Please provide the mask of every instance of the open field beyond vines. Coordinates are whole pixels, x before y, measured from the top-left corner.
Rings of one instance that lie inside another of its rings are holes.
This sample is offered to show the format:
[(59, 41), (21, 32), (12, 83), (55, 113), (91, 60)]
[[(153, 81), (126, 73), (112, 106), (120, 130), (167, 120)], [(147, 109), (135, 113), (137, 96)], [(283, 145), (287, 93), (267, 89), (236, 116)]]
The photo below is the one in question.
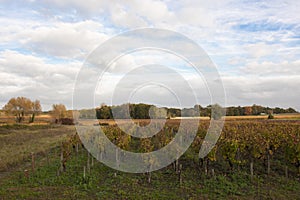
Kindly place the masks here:
[[(32, 125), (46, 125), (54, 122), (54, 121), (53, 117), (49, 114), (41, 114), (37, 116), (34, 123), (29, 123)], [(254, 119), (258, 120), (267, 119), (269, 115), (246, 115), (244, 116), (227, 116), (226, 115), (225, 120), (242, 120), (246, 119), (247, 120)], [(274, 114), (274, 119), (296, 120), (300, 120), (300, 113), (293, 113), (289, 114)], [(2, 116), (0, 113), (0, 125), (13, 124), (15, 123), (15, 117), (13, 116), (8, 116), (3, 113), (2, 112)], [(114, 120), (108, 119), (109, 120), (101, 119), (98, 121), (105, 123), (114, 124)], [(197, 119), (199, 119), (204, 121), (206, 120), (210, 120), (210, 118), (208, 117), (201, 117)], [(144, 121), (143, 119), (134, 119), (135, 122)], [(23, 124), (28, 124), (28, 120), (24, 120)], [(86, 119), (87, 123), (88, 122), (92, 120)], [(173, 118), (176, 119), (181, 119), (179, 118)]]
[[(178, 160), (166, 167), (155, 172), (138, 174), (123, 173), (112, 169), (99, 162), (87, 152), (76, 133), (76, 129), (72, 126), (36, 125), (4, 125), (0, 127), (0, 199), (300, 199), (300, 120), (234, 119), (236, 120), (226, 120), (222, 133), (214, 149), (204, 159), (199, 159), (198, 154), (209, 125), (209, 120), (203, 120), (200, 124), (199, 129), (192, 145)], [(177, 133), (180, 120), (168, 120), (165, 126), (153, 139), (141, 139), (130, 137), (124, 133), (111, 121), (101, 120), (102, 128), (109, 139), (123, 149), (135, 152), (148, 152), (156, 150), (168, 144)], [(93, 141), (99, 146), (99, 155), (104, 156), (110, 154), (101, 148), (101, 137)], [(135, 122), (143, 126), (148, 124), (148, 120), (139, 120)], [(120, 156), (119, 160), (125, 159)], [(91, 136), (87, 134), (87, 139)]]

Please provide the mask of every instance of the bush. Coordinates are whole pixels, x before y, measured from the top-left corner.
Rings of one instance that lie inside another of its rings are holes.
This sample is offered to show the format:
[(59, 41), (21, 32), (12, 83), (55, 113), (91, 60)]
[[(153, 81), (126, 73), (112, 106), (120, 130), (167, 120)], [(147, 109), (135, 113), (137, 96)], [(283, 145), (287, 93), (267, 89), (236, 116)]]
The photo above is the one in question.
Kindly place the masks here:
[(60, 121), (62, 125), (74, 125), (75, 123), (74, 124), (74, 119), (72, 118), (61, 118)]
[(109, 126), (109, 123), (103, 122), (105, 123), (99, 123), (100, 126)]
[(268, 119), (274, 119), (274, 116), (271, 114), (269, 114)]

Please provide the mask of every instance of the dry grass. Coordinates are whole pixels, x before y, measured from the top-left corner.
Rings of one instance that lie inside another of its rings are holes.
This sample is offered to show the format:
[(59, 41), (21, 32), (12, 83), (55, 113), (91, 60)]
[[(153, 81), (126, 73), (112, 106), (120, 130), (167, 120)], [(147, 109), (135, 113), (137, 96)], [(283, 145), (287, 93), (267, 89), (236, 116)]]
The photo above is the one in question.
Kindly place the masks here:
[(19, 164), (20, 163), (31, 155), (31, 152), (37, 153), (44, 152), (59, 145), (65, 138), (68, 135), (75, 133), (75, 128), (72, 126), (30, 126), (22, 125), (20, 126), (12, 125), (0, 127), (0, 171), (4, 171)]
[[(268, 119), (268, 115), (250, 115), (248, 116), (226, 116), (226, 120), (232, 120), (249, 119)], [(300, 113), (295, 113), (291, 114), (276, 114), (274, 115), (274, 119), (300, 119)]]
[[(47, 114), (43, 114), (36, 116), (35, 122), (30, 124), (31, 125), (44, 125), (51, 124), (53, 121), (51, 115)], [(267, 119), (269, 115), (249, 115), (245, 116), (226, 116), (225, 119), (228, 120), (234, 120), (255, 119)], [(291, 114), (276, 114), (274, 115), (274, 119), (300, 119), (300, 113), (295, 113)], [(14, 124), (15, 122), (15, 117), (13, 116), (7, 116), (2, 114), (1, 116), (0, 114), (0, 126), (8, 124)], [(173, 118), (170, 120), (192, 119), (206, 120), (210, 120), (210, 118), (208, 117), (195, 117), (189, 118), (175, 117), (177, 118)], [(100, 122), (98, 123), (112, 125), (116, 124), (115, 120), (113, 119), (102, 119), (98, 121)], [(80, 121), (82, 125), (92, 125), (97, 124), (96, 120), (86, 119), (87, 120), (82, 120)], [(139, 122), (145, 123), (145, 121), (150, 121), (147, 119), (134, 119), (132, 120), (136, 123), (141, 123)], [(126, 123), (129, 121), (125, 119), (120, 119), (119, 118), (118, 123)], [(29, 124), (27, 119), (22, 123), (25, 124)]]
[[(53, 120), (51, 116), (52, 115), (46, 114), (42, 114), (35, 117), (35, 122), (31, 124), (34, 125), (41, 125), (50, 124)], [(4, 114), (0, 115), (0, 126), (2, 125), (11, 124), (11, 125), (16, 123), (15, 116), (8, 116)], [(27, 115), (25, 119), (22, 123), (23, 124), (29, 124), (29, 118)]]
[[(248, 115), (246, 116), (227, 116), (226, 115), (225, 120), (257, 120), (268, 119), (268, 115)], [(274, 115), (274, 119), (300, 119), (300, 113), (297, 113), (293, 114), (276, 114)], [(206, 120), (210, 120), (210, 118), (208, 117), (199, 117), (185, 118), (177, 117), (175, 118), (169, 119), (166, 121), (176, 121), (193, 119)], [(116, 124), (115, 120), (111, 119), (102, 119), (98, 122), (102, 124), (107, 124), (112, 125)], [(150, 121), (150, 119), (135, 119), (131, 120), (134, 121), (136, 123), (149, 123)], [(84, 126), (85, 125), (91, 125), (95, 123), (95, 120), (86, 120), (82, 122)], [(118, 119), (118, 123), (126, 123), (130, 120), (122, 119)], [(160, 119), (156, 121), (161, 121), (161, 119)]]
[(275, 119), (300, 119), (300, 113), (297, 113), (293, 114), (276, 114), (274, 115)]
[(248, 116), (226, 116), (225, 119), (228, 120), (233, 120), (248, 119), (267, 119), (268, 117), (268, 115), (250, 115)]

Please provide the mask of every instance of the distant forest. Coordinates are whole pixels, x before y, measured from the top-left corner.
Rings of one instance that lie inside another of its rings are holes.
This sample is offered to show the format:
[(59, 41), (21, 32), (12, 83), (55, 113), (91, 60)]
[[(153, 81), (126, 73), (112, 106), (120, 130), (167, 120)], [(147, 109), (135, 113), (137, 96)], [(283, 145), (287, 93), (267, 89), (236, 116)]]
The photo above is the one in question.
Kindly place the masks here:
[[(94, 110), (95, 109), (84, 109), (80, 111), (80, 118), (84, 118), (88, 119), (97, 117), (99, 119), (111, 119), (115, 118), (124, 119), (130, 118), (137, 119), (150, 119), (149, 111), (153, 113), (151, 117), (155, 116), (158, 118), (165, 116), (169, 118), (185, 116), (190, 117), (200, 116), (199, 115), (205, 117), (211, 117), (211, 113), (212, 107), (221, 108), (218, 104), (210, 105), (203, 107), (200, 105), (196, 105), (192, 108), (185, 108), (181, 109), (177, 108), (159, 108), (153, 105), (145, 104), (142, 103), (138, 104), (124, 104), (116, 106), (109, 106), (104, 104)], [(236, 106), (226, 107), (226, 116), (234, 116), (257, 115), (279, 114), (288, 113), (297, 113), (296, 109), (290, 108), (285, 109), (277, 107), (273, 108), (260, 106), (261, 105), (243, 106)], [(212, 113), (216, 116), (221, 115), (221, 113)], [(129, 112), (127, 111), (129, 107)], [(130, 113), (130, 116), (127, 114)]]

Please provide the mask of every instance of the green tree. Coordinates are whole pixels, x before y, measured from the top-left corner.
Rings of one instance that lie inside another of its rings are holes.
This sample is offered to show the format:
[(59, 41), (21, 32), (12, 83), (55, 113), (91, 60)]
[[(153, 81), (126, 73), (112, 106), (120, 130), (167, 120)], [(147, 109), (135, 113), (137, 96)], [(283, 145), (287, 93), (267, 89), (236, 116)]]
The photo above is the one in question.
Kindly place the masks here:
[(296, 113), (298, 112), (294, 109), (290, 107), (291, 108), (289, 108), (285, 111), (288, 113)]
[(110, 107), (104, 104), (102, 104), (101, 107), (96, 109), (96, 113), (97, 119), (112, 119), (112, 112)]

